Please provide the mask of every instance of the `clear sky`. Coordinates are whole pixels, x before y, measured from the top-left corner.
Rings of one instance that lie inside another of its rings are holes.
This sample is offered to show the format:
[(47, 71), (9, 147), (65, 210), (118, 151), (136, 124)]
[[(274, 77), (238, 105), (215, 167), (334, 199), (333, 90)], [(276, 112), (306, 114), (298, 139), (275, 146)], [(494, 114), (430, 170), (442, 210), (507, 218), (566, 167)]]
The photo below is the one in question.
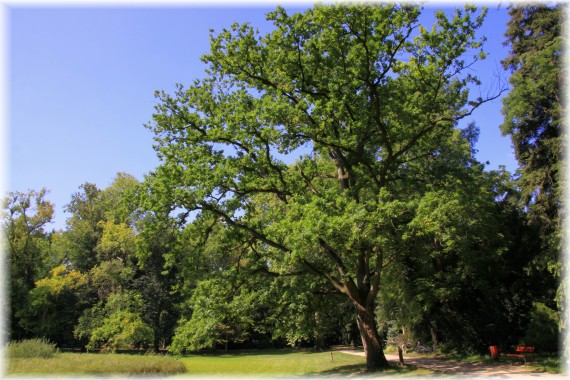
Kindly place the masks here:
[[(107, 187), (118, 172), (126, 172), (140, 179), (159, 164), (152, 146), (152, 133), (142, 125), (151, 120), (155, 103), (154, 90), (173, 91), (175, 83), (190, 84), (193, 79), (203, 76), (204, 66), (199, 57), (209, 50), (209, 28), (219, 31), (233, 22), (250, 22), (266, 33), (271, 27), (264, 15), (275, 7), (267, 2), (262, 7), (216, 4), (212, 7), (207, 4), (159, 8), (138, 6), (107, 7), (37, 6), (10, 6), (6, 11), (8, 25), (7, 42), (7, 75), (6, 168), (8, 172), (6, 186), (8, 191), (24, 191), (46, 187), (50, 192), (47, 197), (56, 205), (55, 223), (49, 228), (64, 228), (67, 215), (62, 210), (82, 183), (91, 182), (102, 188)], [(512, 173), (517, 167), (509, 138), (500, 136), (499, 126), (502, 122), (501, 103), (497, 100), (482, 107), (465, 122), (474, 121), (481, 129), (478, 158), (482, 162), (489, 161), (489, 170), (504, 164)], [(475, 67), (474, 72), (483, 82), (483, 90), (492, 92), (498, 83), (498, 75), (504, 83), (509, 75), (501, 70), (500, 62), (508, 53), (502, 45), (508, 17), (506, 8), (488, 2), (489, 14), (481, 34), (487, 36), (488, 59)], [(429, 28), (435, 8), (451, 8), (451, 3), (425, 7), (423, 19)], [(306, 9), (309, 5), (298, 4), (285, 7), (291, 12)]]

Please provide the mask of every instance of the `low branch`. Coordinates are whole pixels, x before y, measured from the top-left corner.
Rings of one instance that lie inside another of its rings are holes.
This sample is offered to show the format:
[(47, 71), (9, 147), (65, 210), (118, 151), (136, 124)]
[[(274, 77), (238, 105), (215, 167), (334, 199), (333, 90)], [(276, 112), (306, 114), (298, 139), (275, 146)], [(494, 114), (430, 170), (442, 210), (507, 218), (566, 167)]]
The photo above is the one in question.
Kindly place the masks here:
[(320, 276), (326, 279), (340, 292), (344, 294), (348, 294), (346, 286), (339, 280), (332, 275), (321, 270), (315, 265), (311, 263), (305, 259), (300, 259), (301, 264), (305, 265), (311, 272)]
[(340, 273), (343, 278), (347, 276), (347, 269), (343, 261), (341, 256), (337, 253), (335, 249), (333, 248), (323, 239), (319, 237), (318, 240), (319, 244), (324, 251), (334, 262), (339, 270)]
[(376, 262), (374, 273), (370, 282), (370, 291), (367, 297), (366, 302), (366, 307), (371, 307), (374, 303), (379, 290), (379, 286), (381, 274), (383, 267), (383, 260), (384, 254), (382, 249), (377, 249)]

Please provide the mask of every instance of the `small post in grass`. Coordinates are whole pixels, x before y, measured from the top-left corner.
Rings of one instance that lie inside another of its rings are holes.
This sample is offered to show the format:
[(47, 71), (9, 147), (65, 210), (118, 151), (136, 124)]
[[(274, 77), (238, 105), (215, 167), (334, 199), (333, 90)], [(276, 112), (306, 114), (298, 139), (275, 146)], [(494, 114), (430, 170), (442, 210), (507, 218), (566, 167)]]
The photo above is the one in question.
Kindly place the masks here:
[(331, 361), (334, 361), (333, 355), (333, 351), (330, 351), (330, 355)]

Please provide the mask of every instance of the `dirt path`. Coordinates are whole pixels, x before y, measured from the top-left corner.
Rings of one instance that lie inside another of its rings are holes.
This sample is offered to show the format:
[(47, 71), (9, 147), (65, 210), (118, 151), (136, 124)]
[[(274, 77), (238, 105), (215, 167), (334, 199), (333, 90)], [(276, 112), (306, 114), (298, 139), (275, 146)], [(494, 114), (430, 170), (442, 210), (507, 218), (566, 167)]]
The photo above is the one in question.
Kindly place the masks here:
[[(567, 378), (567, 375), (557, 374), (551, 374), (543, 372), (534, 371), (534, 370), (521, 364), (517, 365), (500, 363), (494, 364), (472, 363), (457, 362), (457, 361), (430, 358), (412, 357), (408, 357), (404, 356), (405, 363), (455, 376), (461, 378), (494, 378), (501, 379), (505, 378), (530, 379), (540, 378), (541, 379), (560, 379)], [(359, 350), (351, 350), (343, 349), (338, 351), (348, 354), (364, 356), (364, 352)], [(386, 354), (387, 361), (398, 362), (398, 356), (394, 354)]]

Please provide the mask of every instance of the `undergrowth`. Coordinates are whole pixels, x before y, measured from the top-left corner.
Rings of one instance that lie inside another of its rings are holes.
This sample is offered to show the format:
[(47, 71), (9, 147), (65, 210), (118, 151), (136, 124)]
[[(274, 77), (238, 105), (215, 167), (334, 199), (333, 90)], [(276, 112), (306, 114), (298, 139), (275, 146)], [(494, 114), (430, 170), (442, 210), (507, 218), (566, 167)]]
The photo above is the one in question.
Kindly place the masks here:
[(48, 341), (49, 340), (36, 338), (34, 339), (29, 339), (18, 341), (10, 342), (7, 347), (7, 354), (8, 358), (52, 358), (58, 351), (55, 344)]

